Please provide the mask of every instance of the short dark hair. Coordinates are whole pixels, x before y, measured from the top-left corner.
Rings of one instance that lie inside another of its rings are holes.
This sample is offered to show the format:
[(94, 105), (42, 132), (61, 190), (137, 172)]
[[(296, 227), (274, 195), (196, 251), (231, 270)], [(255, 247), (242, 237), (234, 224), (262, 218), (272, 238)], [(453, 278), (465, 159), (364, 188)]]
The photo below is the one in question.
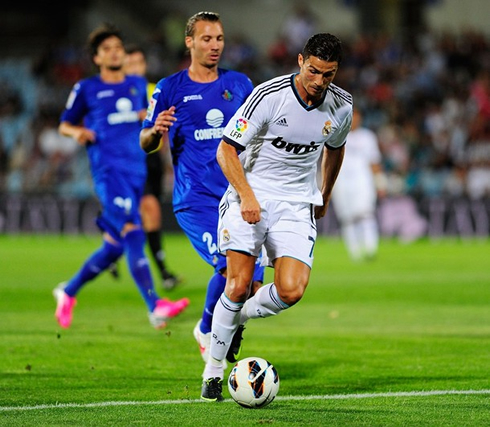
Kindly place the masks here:
[(128, 54), (138, 53), (138, 52), (143, 54), (143, 56), (146, 56), (146, 52), (144, 48), (138, 44), (132, 43), (130, 44), (125, 45), (125, 52)]
[(88, 38), (88, 47), (91, 57), (96, 56), (98, 48), (103, 41), (110, 37), (114, 36), (118, 38), (123, 41), (121, 33), (114, 25), (108, 23), (104, 23), (91, 32)]
[(185, 37), (193, 37), (195, 30), (195, 25), (198, 21), (221, 22), (219, 13), (214, 12), (202, 11), (195, 14), (188, 19), (185, 30)]
[(338, 62), (340, 65), (342, 58), (342, 43), (337, 37), (329, 33), (321, 33), (313, 35), (309, 38), (304, 47), (302, 53), (303, 58), (306, 59), (311, 56), (315, 56), (322, 60), (329, 62)]

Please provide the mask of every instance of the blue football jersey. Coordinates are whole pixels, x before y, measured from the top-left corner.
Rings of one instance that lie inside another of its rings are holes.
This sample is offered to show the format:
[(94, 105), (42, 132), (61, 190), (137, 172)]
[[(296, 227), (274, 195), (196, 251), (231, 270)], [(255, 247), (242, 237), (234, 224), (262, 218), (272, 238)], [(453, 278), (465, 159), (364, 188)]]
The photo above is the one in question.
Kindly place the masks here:
[(173, 203), (175, 211), (195, 206), (205, 206), (217, 208), (228, 184), (216, 160), (216, 151), (221, 140), (224, 128), (235, 112), (253, 90), (252, 82), (244, 74), (234, 71), (219, 69), (219, 79), (209, 83), (197, 83), (188, 78), (188, 70), (181, 71), (159, 81), (154, 91), (143, 127), (152, 127), (156, 118), (160, 112), (174, 106), (177, 120), (169, 131), (169, 137), (174, 169), (174, 182)]
[(99, 75), (79, 81), (73, 88), (61, 117), (61, 121), (65, 121), (77, 126), (83, 122), (84, 126), (96, 132), (96, 142), (87, 145), (87, 150), (90, 161), (91, 171), (95, 180), (107, 171), (116, 170), (141, 176), (146, 174), (146, 156), (139, 144), (139, 135), (141, 128), (141, 123), (138, 113), (148, 107), (146, 79), (138, 76), (127, 76), (122, 83), (109, 84), (102, 81)]

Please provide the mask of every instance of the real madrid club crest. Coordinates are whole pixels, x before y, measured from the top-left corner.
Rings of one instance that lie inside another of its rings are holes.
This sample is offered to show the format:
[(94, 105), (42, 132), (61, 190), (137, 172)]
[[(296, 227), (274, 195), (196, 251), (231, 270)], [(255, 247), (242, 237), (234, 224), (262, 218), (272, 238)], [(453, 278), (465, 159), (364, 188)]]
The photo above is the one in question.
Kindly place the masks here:
[(322, 130), (322, 134), (325, 136), (329, 135), (332, 129), (332, 125), (331, 121), (326, 121)]
[(228, 230), (226, 229), (224, 229), (222, 233), (222, 237), (224, 242), (228, 242), (230, 239), (230, 235)]

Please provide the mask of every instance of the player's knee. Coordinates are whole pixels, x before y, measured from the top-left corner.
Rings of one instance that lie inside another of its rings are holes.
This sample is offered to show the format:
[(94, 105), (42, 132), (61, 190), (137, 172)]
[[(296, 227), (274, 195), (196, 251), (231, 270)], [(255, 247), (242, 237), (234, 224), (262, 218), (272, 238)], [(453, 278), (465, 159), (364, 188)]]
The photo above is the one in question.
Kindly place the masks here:
[(283, 302), (289, 306), (293, 305), (300, 301), (304, 294), (307, 284), (308, 283), (290, 278), (284, 284), (284, 280), (279, 286), (276, 282), (276, 286), (278, 293), (278, 295), (282, 302)]
[(133, 231), (141, 229), (141, 226), (133, 223), (125, 223), (120, 234), (124, 237), (129, 233)]
[(229, 278), (226, 285), (226, 294), (228, 298), (232, 301), (237, 302), (242, 302), (246, 301), (250, 291), (251, 281), (252, 283), (252, 277), (247, 277), (249, 275), (241, 274), (237, 276)]
[(302, 297), (304, 293), (305, 292), (301, 292), (298, 290), (291, 290), (280, 294), (279, 295), (279, 296), (282, 302), (283, 302), (289, 306), (291, 306), (299, 302)]

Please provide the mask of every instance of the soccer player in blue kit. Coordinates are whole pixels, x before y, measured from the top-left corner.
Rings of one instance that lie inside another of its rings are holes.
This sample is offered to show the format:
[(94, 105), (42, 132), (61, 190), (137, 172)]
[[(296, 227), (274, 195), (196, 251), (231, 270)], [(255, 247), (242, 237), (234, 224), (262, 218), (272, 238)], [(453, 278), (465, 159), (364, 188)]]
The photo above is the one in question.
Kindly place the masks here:
[(103, 209), (96, 223), (103, 232), (103, 245), (89, 257), (78, 272), (66, 283), (62, 283), (53, 291), (57, 304), (55, 315), (61, 327), (68, 328), (72, 321), (73, 308), (76, 304), (75, 296), (84, 285), (106, 269), (124, 253), (132, 276), (148, 308), (150, 323), (157, 329), (165, 326), (168, 319), (177, 315), (189, 304), (188, 299), (184, 298), (175, 302), (160, 298), (155, 290), (147, 258), (144, 253), (145, 234), (142, 228), (139, 208), (147, 173), (144, 153), (140, 149), (138, 142), (141, 123), (148, 105), (146, 79), (138, 76), (126, 76), (122, 68), (125, 54), (122, 38), (118, 30), (112, 26), (104, 25), (90, 33), (88, 42), (93, 63), (99, 68), (99, 74), (80, 81), (74, 86), (61, 117), (59, 128), (61, 134), (72, 137), (87, 149), (95, 191)]
[[(226, 285), (226, 258), (217, 251), (217, 230), (220, 200), (229, 184), (217, 163), (216, 152), (225, 125), (254, 88), (250, 79), (242, 73), (219, 68), (218, 64), (224, 47), (224, 34), (219, 15), (213, 12), (200, 12), (189, 18), (185, 31), (185, 44), (190, 53), (191, 61), (189, 68), (176, 73), (159, 81), (153, 94), (140, 137), (141, 147), (148, 153), (156, 151), (165, 143), (170, 144), (174, 169), (173, 207), (177, 221), (200, 256), (214, 268), (214, 273), (209, 281), (203, 313), (194, 330), (194, 335), (199, 345), (203, 360), (207, 362), (210, 342), (212, 317), (215, 305)], [(241, 340), (241, 329), (236, 335), (227, 357), (228, 361), (233, 362), (237, 359)], [(255, 288), (263, 281), (264, 268), (257, 263), (253, 279)]]

